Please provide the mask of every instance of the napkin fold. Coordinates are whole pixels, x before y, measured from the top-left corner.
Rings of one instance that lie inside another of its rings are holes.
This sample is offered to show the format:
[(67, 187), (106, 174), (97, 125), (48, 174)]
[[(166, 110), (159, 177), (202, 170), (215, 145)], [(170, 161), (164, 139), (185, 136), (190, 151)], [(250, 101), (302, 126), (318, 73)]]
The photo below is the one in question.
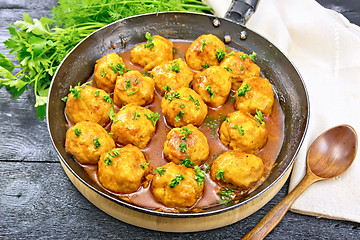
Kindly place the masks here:
[[(308, 130), (302, 146), (296, 159), (291, 177), (289, 191), (293, 189), (304, 176), (306, 169), (306, 156), (308, 148), (316, 137), (329, 128), (342, 124), (350, 124), (360, 135), (360, 27), (350, 23), (345, 17), (331, 10), (324, 8), (314, 0), (261, 0), (257, 9), (246, 25), (250, 29), (262, 35), (279, 48), (296, 66), (303, 78), (309, 95), (310, 103), (310, 120)], [(315, 183), (299, 197), (291, 207), (291, 211), (322, 217), (360, 222), (360, 153), (347, 172), (338, 178)], [(213, 8), (217, 16), (223, 17), (230, 6), (231, 0), (203, 0)]]

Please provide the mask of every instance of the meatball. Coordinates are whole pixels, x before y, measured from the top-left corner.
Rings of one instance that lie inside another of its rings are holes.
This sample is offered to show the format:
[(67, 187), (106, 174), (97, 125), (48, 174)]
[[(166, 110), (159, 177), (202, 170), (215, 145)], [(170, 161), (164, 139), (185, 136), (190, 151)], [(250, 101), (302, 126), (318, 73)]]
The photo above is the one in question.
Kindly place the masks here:
[(254, 117), (248, 113), (240, 111), (236, 111), (227, 115), (227, 119), (221, 124), (219, 131), (219, 136), (222, 143), (227, 146), (231, 149), (238, 149), (244, 152), (249, 153), (253, 153), (258, 152), (260, 148), (264, 146), (267, 140), (268, 135), (268, 131), (263, 122), (263, 124), (254, 119)]
[(117, 143), (125, 145), (128, 144), (132, 144), (142, 149), (146, 147), (151, 139), (155, 131), (156, 122), (159, 117), (159, 113), (154, 113), (150, 110), (146, 108), (133, 104), (128, 104), (121, 109), (115, 116), (114, 120), (111, 126), (111, 132), (113, 133), (113, 137)]
[(112, 106), (112, 100), (108, 94), (103, 90), (88, 86), (89, 85), (81, 85), (83, 86), (70, 87), (70, 92), (67, 99), (66, 104), (65, 112), (68, 119), (71, 123), (77, 123), (83, 121), (88, 121), (97, 123), (104, 127), (110, 120), (109, 115), (110, 110)]
[(96, 123), (84, 121), (82, 121), (68, 129), (66, 133), (65, 148), (68, 153), (74, 156), (76, 160), (82, 164), (97, 164), (101, 154), (107, 152), (111, 149), (115, 147), (115, 143), (108, 133), (103, 127)]
[(224, 153), (217, 157), (211, 166), (210, 174), (212, 179), (221, 183), (230, 184), (236, 187), (244, 189), (251, 187), (251, 185), (262, 179), (264, 171), (264, 165), (262, 159), (253, 154), (248, 154), (243, 152), (239, 150), (231, 150)]
[(166, 90), (165, 88), (176, 89), (182, 87), (189, 87), (189, 85), (193, 79), (193, 73), (184, 61), (180, 58), (159, 65), (152, 69), (151, 74), (155, 81), (155, 85), (157, 92), (163, 96)]
[(106, 91), (107, 92), (112, 92), (114, 89), (115, 84), (116, 80), (117, 77), (123, 75), (126, 71), (126, 69), (125, 64), (123, 60), (118, 54), (114, 53), (110, 53), (110, 54), (105, 55), (100, 59), (96, 61), (94, 73), (94, 83), (97, 87), (102, 89)]
[(168, 61), (173, 60), (173, 43), (169, 40), (163, 37), (158, 35), (152, 36), (148, 33), (146, 34), (147, 42), (139, 45), (133, 48), (130, 53), (130, 59), (132, 63), (137, 64), (144, 68), (145, 71), (148, 71), (152, 69), (156, 66), (160, 64)]
[(204, 186), (204, 184), (197, 181), (195, 178), (196, 175), (194, 170), (183, 165), (176, 165), (175, 163), (171, 162), (166, 164), (162, 167), (155, 169), (158, 170), (152, 181), (151, 190), (155, 199), (163, 204), (168, 207), (177, 207), (179, 208), (190, 207), (194, 205), (202, 195)]
[(205, 103), (212, 107), (216, 108), (226, 102), (230, 92), (231, 88), (231, 84), (230, 75), (227, 70), (219, 66), (214, 66), (196, 74), (193, 81), (193, 88), (203, 99)]
[(259, 77), (254, 78), (246, 79), (238, 90), (235, 97), (236, 102), (235, 103), (235, 109), (244, 111), (248, 112), (253, 115), (255, 115), (257, 111), (261, 111), (265, 115), (270, 115), (274, 101), (274, 95), (271, 84), (267, 79)]
[(188, 124), (192, 124), (196, 126), (201, 125), (204, 120), (206, 116), (208, 111), (207, 106), (203, 101), (201, 97), (193, 90), (189, 88), (184, 87), (179, 89), (171, 91), (165, 94), (161, 102), (161, 106), (163, 114), (169, 124), (175, 127), (179, 127), (184, 126)]
[(139, 71), (129, 71), (123, 75), (118, 77), (116, 81), (116, 85), (114, 91), (114, 103), (119, 106), (126, 105), (130, 103), (133, 103), (137, 105), (145, 105), (150, 103), (153, 101), (154, 93), (154, 89), (155, 83), (152, 78), (143, 76)]
[(105, 153), (102, 154), (98, 163), (98, 179), (102, 186), (111, 191), (118, 193), (124, 193), (122, 194), (131, 193), (137, 191), (141, 185), (144, 177), (149, 171), (148, 164), (143, 154), (140, 149), (130, 144), (122, 148), (114, 148)]
[(204, 134), (191, 124), (180, 128), (173, 128), (167, 135), (166, 140), (164, 144), (164, 156), (168, 159), (177, 164), (182, 164), (189, 167), (202, 164), (209, 156), (209, 147), (207, 139)]
[(223, 58), (225, 54), (225, 44), (218, 38), (215, 35), (209, 34), (207, 35), (202, 35), (198, 37), (195, 41), (191, 43), (190, 47), (187, 50), (185, 55), (187, 64), (193, 69), (200, 71), (204, 68), (212, 66), (217, 66)]
[(252, 60), (251, 53), (250, 56), (246, 54), (243, 52), (236, 52), (233, 54), (228, 54), (228, 56), (221, 61), (220, 66), (228, 70), (231, 76), (230, 78), (232, 83), (232, 88), (233, 90), (237, 90), (241, 85), (243, 81), (249, 78), (254, 77), (259, 77), (260, 75), (260, 70), (259, 66), (255, 64)]

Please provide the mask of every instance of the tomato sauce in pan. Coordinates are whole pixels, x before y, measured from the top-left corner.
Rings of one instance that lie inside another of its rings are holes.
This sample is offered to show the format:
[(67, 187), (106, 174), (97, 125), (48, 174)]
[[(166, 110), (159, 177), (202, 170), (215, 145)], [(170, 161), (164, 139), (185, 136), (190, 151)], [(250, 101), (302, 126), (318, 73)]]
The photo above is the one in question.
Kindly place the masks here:
[[(237, 196), (236, 199), (244, 197), (261, 184), (263, 180), (267, 177), (273, 166), (281, 147), (283, 141), (284, 115), (279, 105), (276, 96), (271, 115), (263, 118), (269, 133), (267, 143), (260, 151), (255, 154), (263, 160), (265, 167), (263, 178), (251, 187), (251, 188), (241, 192), (236, 192)], [(210, 150), (209, 156), (206, 162), (210, 165), (215, 159), (218, 156), (229, 149), (220, 142), (218, 131), (221, 123), (227, 114), (235, 111), (233, 98), (230, 96), (227, 102), (223, 105), (217, 108), (212, 108), (208, 107), (208, 115), (204, 122), (199, 128), (207, 138)], [(166, 139), (166, 135), (172, 129), (167, 123), (162, 113), (160, 104), (162, 97), (155, 91), (154, 101), (150, 104), (146, 106), (151, 110), (160, 114), (155, 133), (148, 145), (145, 149), (141, 149), (145, 156), (148, 162), (150, 162), (149, 166), (151, 170), (166, 164), (167, 162), (163, 155), (163, 145)], [(169, 208), (158, 202), (153, 197), (149, 187), (149, 180), (135, 192), (130, 194), (118, 194), (111, 192), (111, 194), (115, 195), (121, 199), (143, 207), (160, 211), (173, 212), (177, 212), (180, 210), (173, 208)], [(196, 204), (189, 209), (181, 209), (181, 211), (201, 211), (201, 209), (210, 207), (221, 203), (217, 193), (221, 187), (210, 178), (209, 170), (206, 174), (203, 196), (198, 200)], [(174, 59), (182, 57), (185, 62), (184, 55), (191, 42), (179, 41), (173, 41), (175, 50)], [(135, 65), (130, 62), (130, 51), (126, 51), (119, 54), (124, 61), (127, 68), (133, 70), (137, 70), (144, 73), (144, 70), (140, 67)], [(90, 177), (100, 186), (97, 176), (97, 165), (81, 165)], [(110, 130), (110, 124), (104, 129)], [(206, 167), (204, 162), (200, 167)], [(118, 148), (124, 146), (117, 144)], [(119, 110), (115, 108), (115, 113)], [(73, 125), (69, 121), (69, 126)], [(236, 94), (233, 91), (231, 95)]]

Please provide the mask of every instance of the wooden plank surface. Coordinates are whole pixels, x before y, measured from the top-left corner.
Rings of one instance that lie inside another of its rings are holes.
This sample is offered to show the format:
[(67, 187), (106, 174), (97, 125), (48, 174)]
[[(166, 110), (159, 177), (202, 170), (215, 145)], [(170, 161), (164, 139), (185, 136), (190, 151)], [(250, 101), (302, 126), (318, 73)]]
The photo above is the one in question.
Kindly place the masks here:
[[(119, 221), (102, 212), (84, 198), (70, 182), (63, 171), (57, 159), (48, 134), (46, 123), (36, 118), (33, 106), (35, 102), (31, 89), (16, 100), (3, 88), (0, 91), (0, 182), (0, 239), (96, 239), (155, 239), (238, 239), (249, 231), (276, 204), (287, 194), (288, 182), (281, 190), (276, 197), (256, 213), (237, 223), (222, 228), (204, 232), (178, 234), (158, 232), (135, 227)], [(360, 224), (351, 222), (322, 219), (288, 212), (285, 217), (266, 239), (360, 239)], [(24, 12), (29, 13), (31, 17), (39, 18), (46, 15), (57, 0), (34, 0), (30, 1), (10, 0), (0, 0), (0, 53), (8, 53), (2, 42), (8, 38), (9, 34), (6, 28), (15, 21), (21, 19)], [(354, 23), (360, 25), (360, 4), (358, 0), (317, 0), (323, 5), (337, 11), (341, 12)]]

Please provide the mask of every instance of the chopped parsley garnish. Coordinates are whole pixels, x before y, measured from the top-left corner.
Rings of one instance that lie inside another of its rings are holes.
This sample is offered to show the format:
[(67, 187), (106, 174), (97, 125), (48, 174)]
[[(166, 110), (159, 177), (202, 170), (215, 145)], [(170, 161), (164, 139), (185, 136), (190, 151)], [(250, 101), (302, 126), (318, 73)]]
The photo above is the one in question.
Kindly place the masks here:
[(135, 111), (136, 112), (133, 112), (132, 116), (132, 120), (137, 120), (140, 116), (140, 114)]
[(104, 101), (105, 101), (111, 104), (112, 105), (113, 105), (113, 101), (109, 95), (106, 95), (103, 97)]
[(98, 90), (96, 90), (95, 93), (95, 97), (99, 96), (100, 91)]
[(137, 78), (134, 79), (135, 85), (139, 85), (137, 84), (139, 83)]
[(171, 89), (167, 84), (163, 89), (167, 92), (171, 91)]
[(70, 92), (73, 94), (71, 95), (77, 99), (80, 99), (81, 97), (80, 95), (81, 89), (78, 88), (78, 86), (75, 86), (74, 89), (71, 85), (70, 88)]
[(194, 163), (192, 162), (191, 161), (188, 155), (186, 158), (186, 159), (181, 160), (180, 166), (181, 165), (183, 165), (187, 167), (191, 167), (194, 166)]
[(104, 79), (105, 75), (106, 77), (106, 73), (103, 67), (101, 74), (101, 75)]
[(225, 56), (227, 57), (232, 56), (235, 54), (235, 51), (233, 51), (229, 53)]
[(114, 73), (118, 73), (119, 72), (122, 76), (124, 73), (125, 64), (123, 64), (119, 63), (115, 66), (114, 67), (112, 62), (109, 66), (108, 64), (109, 69), (110, 67)]
[(196, 106), (200, 106), (200, 104), (199, 100), (195, 100), (192, 95), (189, 95), (189, 100), (193, 101)]
[(185, 176), (181, 174), (177, 174), (179, 175), (176, 175), (174, 179), (173, 178), (170, 184), (170, 188), (172, 188), (178, 185), (179, 185), (180, 181), (186, 178), (183, 177)]
[(112, 165), (113, 162), (112, 162), (111, 158), (113, 158), (117, 157), (120, 153), (118, 149), (111, 149), (110, 151), (109, 149), (107, 156), (104, 161), (106, 161), (104, 162), (108, 165)]
[(229, 71), (233, 71), (232, 68), (228, 67), (224, 67), (225, 70)]
[(182, 108), (185, 108), (187, 106), (184, 104), (180, 104), (181, 109)]
[(160, 116), (160, 114), (158, 113), (152, 113), (150, 114), (145, 114), (145, 115), (148, 119), (152, 120), (153, 124), (153, 126), (155, 126)]
[(136, 88), (134, 91), (130, 92), (127, 93), (128, 96), (131, 95), (135, 94), (139, 89), (140, 88)]
[(222, 203), (226, 203), (232, 200), (232, 195), (234, 188), (230, 189), (225, 189), (221, 190), (218, 194), (220, 195), (220, 198)]
[[(174, 98), (180, 99), (180, 93), (179, 93), (175, 91), (169, 96), (168, 95), (168, 100), (170, 103), (173, 99)], [(164, 98), (167, 99), (167, 97)]]
[(205, 172), (201, 170), (198, 166), (194, 166), (194, 170), (196, 175), (195, 176), (195, 180), (197, 181), (199, 186), (202, 185), (205, 179)]
[(183, 142), (181, 142), (179, 146), (180, 151), (184, 153), (185, 152), (187, 151), (187, 145)]
[(217, 173), (216, 178), (222, 180), (224, 182), (226, 182), (223, 176), (225, 172), (226, 171), (223, 171), (219, 169), (218, 169)]
[(208, 162), (206, 162), (205, 165), (204, 171), (206, 172), (210, 171), (211, 168)]
[(242, 136), (244, 135), (243, 127), (241, 125), (240, 128), (237, 124), (233, 127), (231, 128), (233, 129), (237, 129)]
[(125, 80), (126, 84), (124, 88), (124, 91), (126, 91), (131, 88), (132, 88), (132, 86), (130, 80), (132, 79), (128, 78), (130, 79)]
[(110, 118), (113, 122), (114, 123), (115, 123), (119, 120), (115, 119), (115, 113), (113, 108), (112, 106), (109, 112), (109, 116)]
[(248, 84), (244, 84), (246, 85), (242, 88), (239, 88), (237, 91), (238, 97), (241, 97), (246, 95), (244, 94), (252, 89), (252, 87)]
[(161, 177), (165, 172), (165, 167), (163, 166), (161, 167), (159, 167), (154, 170), (154, 172), (157, 172)]
[(221, 47), (215, 54), (217, 59), (220, 61), (223, 60), (226, 54), (226, 53)]
[(264, 116), (261, 110), (256, 110), (256, 115), (254, 117), (255, 121), (256, 120), (261, 124), (265, 126), (264, 117)]
[(175, 60), (172, 62), (173, 64), (174, 65), (168, 66), (168, 69), (170, 72), (173, 71), (177, 73), (180, 73), (179, 63)]
[(230, 118), (226, 117), (225, 120), (227, 122), (231, 122)]
[(179, 119), (182, 119), (184, 115), (185, 114), (181, 111), (180, 110), (175, 118), (176, 123), (177, 122), (181, 120)]
[(153, 46), (154, 48), (153, 37), (149, 32), (146, 32), (145, 37), (146, 38), (148, 43), (143, 45), (144, 48), (149, 48), (150, 51)]
[(79, 129), (75, 128), (74, 131), (75, 134), (78, 138), (82, 133), (83, 132)]
[(244, 70), (244, 66), (243, 64), (240, 68), (241, 72), (242, 71)]
[(206, 64), (202, 66), (205, 70), (206, 69), (210, 67), (209, 64)]
[(93, 138), (93, 142), (95, 146), (95, 148), (99, 148), (101, 145), (99, 141), (99, 138), (95, 138), (94, 140)]
[(183, 126), (180, 130), (180, 132), (183, 136), (182, 135), (181, 139), (187, 141), (187, 137), (192, 133), (190, 129), (186, 127)]
[(115, 134), (111, 132), (107, 133), (111, 136), (113, 136)]
[(250, 58), (253, 62), (256, 55), (256, 54), (254, 51), (253, 53), (249, 55), (244, 53), (245, 54), (241, 54), (240, 56), (243, 61), (247, 58)]
[(144, 163), (140, 164), (140, 167), (144, 169), (149, 165), (149, 162)]
[(203, 52), (204, 46), (208, 44), (210, 42), (207, 40), (202, 39), (201, 42), (201, 44), (200, 51)]
[(210, 95), (210, 99), (214, 99), (212, 98), (216, 95), (215, 94), (212, 90), (212, 87), (209, 85), (207, 85), (206, 90), (208, 91)]
[(66, 96), (62, 98), (61, 101), (66, 102), (67, 102), (68, 98), (67, 96)]

